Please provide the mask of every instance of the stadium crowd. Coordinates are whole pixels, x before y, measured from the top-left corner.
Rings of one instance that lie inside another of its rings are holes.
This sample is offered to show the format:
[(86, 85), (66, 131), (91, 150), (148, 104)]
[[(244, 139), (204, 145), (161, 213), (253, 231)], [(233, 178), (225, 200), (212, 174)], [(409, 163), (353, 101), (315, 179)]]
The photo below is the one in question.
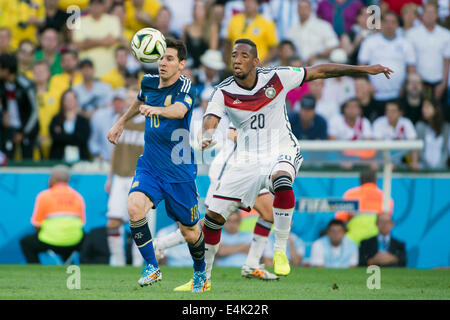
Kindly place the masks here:
[[(112, 148), (106, 141), (107, 129), (128, 104), (124, 90), (137, 90), (143, 74), (157, 72), (156, 64), (139, 64), (130, 51), (130, 42), (134, 33), (143, 27), (156, 27), (167, 36), (183, 39), (188, 47), (189, 59), (184, 74), (195, 83), (198, 95), (196, 112), (200, 119), (212, 88), (231, 73), (229, 63), (231, 44), (238, 38), (249, 38), (257, 44), (261, 66), (288, 65), (298, 67), (328, 62), (358, 64), (383, 64), (396, 71), (388, 82), (383, 75), (353, 78), (347, 77), (313, 81), (291, 91), (286, 101), (293, 132), (299, 139), (328, 139), (347, 140), (370, 139), (424, 139), (425, 149), (404, 159), (411, 169), (446, 169), (449, 165), (449, 137), (450, 105), (449, 68), (450, 60), (449, 1), (427, 0), (215, 0), (12, 0), (0, 3), (0, 164), (6, 165), (9, 160), (31, 159), (38, 161), (51, 159), (71, 162), (98, 158), (109, 161)], [(373, 153), (359, 153), (358, 158), (373, 158)], [(381, 12), (367, 10), (372, 5), (377, 5)]]

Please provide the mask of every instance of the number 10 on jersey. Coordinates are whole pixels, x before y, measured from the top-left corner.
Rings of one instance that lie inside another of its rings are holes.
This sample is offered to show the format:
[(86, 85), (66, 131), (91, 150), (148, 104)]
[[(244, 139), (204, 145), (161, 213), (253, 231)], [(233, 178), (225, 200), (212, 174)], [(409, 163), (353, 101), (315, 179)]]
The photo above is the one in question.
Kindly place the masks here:
[(153, 128), (158, 128), (160, 124), (159, 119), (159, 115), (151, 115), (148, 117), (150, 121), (150, 127)]
[(198, 219), (199, 217), (198, 205), (196, 205), (190, 209), (191, 211), (191, 222), (192, 222)]

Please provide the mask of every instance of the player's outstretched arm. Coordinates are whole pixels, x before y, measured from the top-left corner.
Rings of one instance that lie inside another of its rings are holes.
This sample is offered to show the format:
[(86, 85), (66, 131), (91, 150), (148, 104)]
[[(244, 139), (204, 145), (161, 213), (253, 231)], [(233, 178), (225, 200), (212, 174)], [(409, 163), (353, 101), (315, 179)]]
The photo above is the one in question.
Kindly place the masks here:
[(141, 103), (137, 98), (134, 102), (128, 109), (117, 121), (114, 125), (109, 131), (107, 135), (107, 140), (116, 145), (117, 144), (122, 133), (126, 122), (131, 119), (139, 113), (139, 107)]
[(217, 127), (219, 123), (220, 119), (216, 116), (207, 114), (203, 119), (203, 123), (202, 130), (200, 133), (199, 138), (199, 145), (201, 146), (201, 150), (205, 150), (207, 148), (216, 144), (216, 141), (213, 141), (212, 138)]
[(390, 74), (394, 72), (394, 71), (384, 66), (378, 64), (376, 65), (358, 66), (342, 64), (323, 64), (310, 67), (306, 67), (306, 76), (305, 81), (311, 81), (317, 79), (321, 79), (344, 76), (355, 76), (362, 75), (366, 74), (375, 75), (383, 73), (387, 79), (390, 79)]

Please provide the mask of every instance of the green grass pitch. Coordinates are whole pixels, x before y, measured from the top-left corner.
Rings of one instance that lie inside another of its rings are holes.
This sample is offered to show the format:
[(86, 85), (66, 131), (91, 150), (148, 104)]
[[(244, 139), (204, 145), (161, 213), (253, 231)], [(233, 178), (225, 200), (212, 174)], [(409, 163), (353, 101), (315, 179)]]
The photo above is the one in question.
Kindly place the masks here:
[(188, 292), (173, 292), (173, 288), (188, 281), (192, 275), (192, 268), (182, 268), (162, 266), (163, 280), (151, 286), (141, 288), (137, 283), (141, 270), (133, 267), (117, 267), (86, 265), (80, 265), (80, 289), (68, 290), (67, 285), (68, 279), (72, 274), (67, 273), (67, 266), (9, 265), (0, 265), (0, 300), (37, 299), (41, 300), (96, 299), (132, 300), (136, 299), (159, 300), (207, 300), (211, 299), (216, 300), (292, 300), (315, 299), (350, 299), (359, 300), (382, 299), (441, 299), (450, 300), (450, 269), (426, 270), (381, 268), (381, 288), (369, 290), (367, 286), (367, 279), (372, 275), (367, 273), (365, 268), (360, 268), (340, 270), (308, 268), (293, 268), (290, 275), (274, 282), (265, 282), (255, 279), (245, 279), (241, 277), (239, 268), (213, 268), (212, 291), (200, 294), (195, 294)]

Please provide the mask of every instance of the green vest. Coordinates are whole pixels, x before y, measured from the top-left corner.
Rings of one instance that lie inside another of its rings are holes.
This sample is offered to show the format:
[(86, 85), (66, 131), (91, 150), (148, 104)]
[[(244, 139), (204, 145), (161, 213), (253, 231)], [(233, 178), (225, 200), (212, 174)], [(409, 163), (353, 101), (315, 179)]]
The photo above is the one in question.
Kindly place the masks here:
[(40, 230), (38, 236), (39, 240), (43, 242), (51, 245), (60, 246), (72, 246), (78, 244), (81, 240), (83, 236), (83, 232), (82, 228), (83, 224), (81, 219), (76, 216), (55, 216), (47, 218), (42, 222)]

